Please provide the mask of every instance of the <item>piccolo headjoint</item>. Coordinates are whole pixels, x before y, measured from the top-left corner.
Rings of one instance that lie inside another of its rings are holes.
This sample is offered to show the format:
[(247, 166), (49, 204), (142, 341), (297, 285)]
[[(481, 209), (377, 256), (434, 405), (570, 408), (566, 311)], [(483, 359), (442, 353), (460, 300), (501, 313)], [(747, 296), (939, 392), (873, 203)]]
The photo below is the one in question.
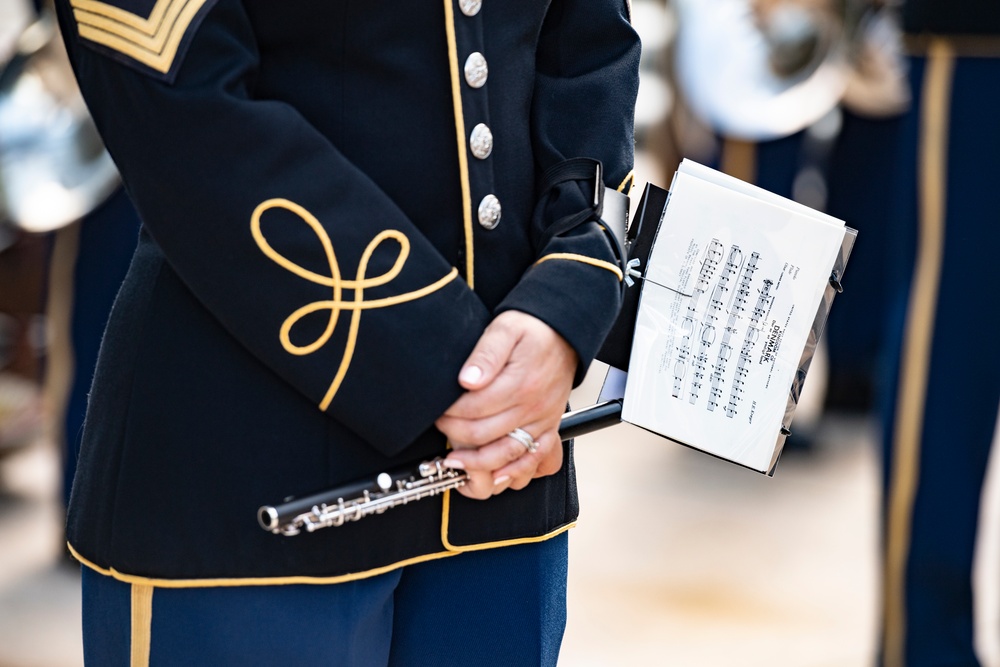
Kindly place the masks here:
[(291, 499), (275, 506), (262, 506), (258, 511), (258, 521), (262, 528), (276, 534), (288, 536), (298, 535), (303, 529), (309, 533), (321, 528), (340, 526), (349, 521), (356, 521), (373, 514), (380, 514), (393, 507), (440, 494), (447, 490), (459, 488), (465, 484), (467, 477), (464, 472), (445, 467), (442, 458), (436, 458), (406, 468), (380, 473), (372, 484), (355, 484), (326, 491), (299, 499)]

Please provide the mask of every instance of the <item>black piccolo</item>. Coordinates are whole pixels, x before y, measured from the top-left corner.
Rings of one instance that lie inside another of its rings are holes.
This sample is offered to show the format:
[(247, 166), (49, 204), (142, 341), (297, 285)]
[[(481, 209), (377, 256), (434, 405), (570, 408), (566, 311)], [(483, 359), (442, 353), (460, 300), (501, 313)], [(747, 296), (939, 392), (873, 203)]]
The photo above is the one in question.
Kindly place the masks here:
[[(327, 527), (334, 527), (375, 514), (380, 514), (391, 508), (433, 496), (464, 485), (467, 475), (462, 471), (448, 468), (443, 465), (443, 456), (434, 459), (417, 462), (378, 474), (374, 479), (354, 482), (301, 498), (290, 498), (276, 505), (266, 505), (259, 508), (257, 517), (261, 528), (275, 534), (290, 536)], [(622, 399), (615, 399), (565, 413), (561, 420), (559, 434), (564, 441), (621, 423)]]

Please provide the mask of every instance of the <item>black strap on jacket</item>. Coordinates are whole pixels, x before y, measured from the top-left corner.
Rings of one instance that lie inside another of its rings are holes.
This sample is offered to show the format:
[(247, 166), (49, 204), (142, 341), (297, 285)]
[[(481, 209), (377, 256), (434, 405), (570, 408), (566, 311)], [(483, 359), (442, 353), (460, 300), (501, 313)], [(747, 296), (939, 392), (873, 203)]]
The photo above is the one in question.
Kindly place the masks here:
[[(539, 243), (540, 248), (545, 248), (552, 239), (565, 234), (588, 222), (596, 222), (601, 230), (605, 233), (616, 256), (616, 261), (624, 277), (627, 273), (627, 259), (622, 240), (617, 237), (609, 226), (602, 223), (604, 197), (603, 168), (602, 163), (597, 159), (579, 157), (569, 159), (554, 165), (544, 172), (541, 179), (540, 194), (535, 213), (535, 221), (540, 221), (552, 190), (563, 183), (574, 181), (592, 184), (592, 198), (588, 207), (576, 213), (562, 217), (544, 228)], [(621, 284), (623, 295), (627, 285), (623, 279)]]

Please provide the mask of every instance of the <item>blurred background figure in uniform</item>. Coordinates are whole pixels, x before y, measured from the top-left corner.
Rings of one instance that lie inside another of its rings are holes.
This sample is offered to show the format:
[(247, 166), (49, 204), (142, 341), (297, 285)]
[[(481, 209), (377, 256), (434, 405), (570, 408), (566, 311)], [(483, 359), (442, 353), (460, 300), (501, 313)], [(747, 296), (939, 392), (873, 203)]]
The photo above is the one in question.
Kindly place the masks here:
[(0, 383), (0, 450), (12, 451), (33, 442), (43, 432), (60, 447), (63, 464), (61, 497), (65, 505), (75, 469), (86, 399), (105, 322), (137, 241), (139, 222), (77, 90), (51, 8), (24, 0), (2, 0), (3, 34), (0, 40), (0, 227), (0, 348), (0, 368), (5, 368)]
[(1000, 398), (1000, 348), (995, 344), (996, 298), (994, 289), (1000, 210), (1000, 6), (995, 0), (906, 0), (902, 9), (914, 105), (903, 121), (895, 159), (890, 237), (893, 241), (892, 308), (898, 359), (885, 426), (886, 546), (882, 663), (884, 667), (997, 664), (996, 621), (984, 624), (981, 602), (998, 594), (994, 587), (975, 586), (973, 573), (982, 565), (996, 568), (996, 562), (977, 563), (977, 544), (989, 524), (982, 521), (981, 495), (997, 421)]
[(826, 408), (865, 416), (874, 407), (883, 356), (885, 327), (876, 321), (887, 302), (885, 269), (887, 188), (897, 124), (909, 101), (896, 12), (886, 3), (870, 0), (671, 0), (677, 28), (665, 67), (677, 96), (670, 115), (652, 134), (649, 148), (659, 156), (665, 173), (670, 174), (682, 157), (690, 157), (776, 193), (839, 217), (861, 231), (844, 284), (849, 297), (838, 300), (810, 371), (786, 448), (809, 449)]
[[(41, 432), (43, 411), (41, 395), (42, 313), (44, 309), (44, 282), (47, 245), (44, 238), (29, 236), (16, 226), (11, 218), (4, 194), (7, 184), (0, 177), (0, 460), (22, 449), (35, 440)], [(0, 5), (0, 120), (3, 124), (0, 139), (5, 147), (9, 142), (7, 129), (9, 113), (13, 73), (21, 36), (32, 21), (31, 7), (26, 4), (4, 0)], [(0, 166), (5, 163), (7, 150), (0, 147)]]
[(865, 241), (855, 246), (846, 280), (853, 286), (851, 297), (842, 300), (828, 322), (826, 336), (830, 346), (831, 371), (827, 388), (826, 407), (853, 413), (870, 413), (877, 409), (885, 390), (884, 376), (891, 350), (887, 340), (888, 266), (896, 249), (887, 220), (892, 199), (888, 194), (896, 166), (896, 146), (904, 112), (912, 104), (899, 25), (898, 2), (857, 2), (845, 20), (851, 28), (848, 75), (839, 107), (841, 123), (826, 164), (827, 212), (850, 222), (865, 233)]

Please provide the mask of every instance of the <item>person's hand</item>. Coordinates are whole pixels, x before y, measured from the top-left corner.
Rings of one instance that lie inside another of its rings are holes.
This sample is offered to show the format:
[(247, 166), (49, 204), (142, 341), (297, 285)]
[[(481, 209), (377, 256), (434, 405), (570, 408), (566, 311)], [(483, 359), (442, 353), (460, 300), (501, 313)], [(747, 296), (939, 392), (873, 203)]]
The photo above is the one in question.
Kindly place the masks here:
[[(541, 320), (520, 311), (506, 311), (495, 318), (485, 331), (460, 372), (459, 382), (467, 391), (435, 423), (448, 438), (453, 448), (446, 459), (446, 465), (465, 470), (470, 480), (458, 491), (467, 497), (485, 499), (508, 488), (523, 489), (533, 478), (554, 474), (562, 465), (563, 452), (558, 427), (569, 397), (578, 360), (575, 351), (562, 337)], [(518, 428), (529, 434), (537, 445), (535, 451), (508, 434)]]

